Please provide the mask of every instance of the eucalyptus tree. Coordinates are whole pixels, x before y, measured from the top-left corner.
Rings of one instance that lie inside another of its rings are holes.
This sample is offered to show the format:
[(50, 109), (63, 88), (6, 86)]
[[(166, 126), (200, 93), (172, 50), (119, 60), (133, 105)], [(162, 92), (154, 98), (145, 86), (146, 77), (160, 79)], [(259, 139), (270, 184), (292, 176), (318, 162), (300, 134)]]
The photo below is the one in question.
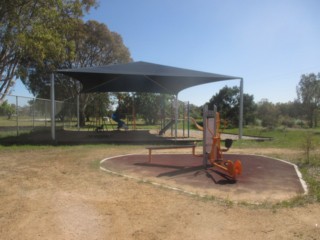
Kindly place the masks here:
[(274, 103), (270, 102), (266, 99), (262, 99), (257, 105), (257, 117), (260, 121), (261, 119), (261, 125), (270, 129), (272, 129), (276, 127), (278, 125), (279, 121), (279, 114), (280, 112), (276, 105)]
[[(67, 37), (68, 41), (74, 43), (74, 52), (73, 56), (63, 61), (56, 61), (49, 59), (43, 64), (35, 64), (34, 70), (30, 73), (28, 78), (25, 78), (25, 83), (35, 95), (44, 98), (49, 98), (49, 86), (46, 87), (46, 83), (52, 70), (67, 68), (79, 68), (106, 65), (116, 63), (126, 63), (132, 61), (129, 50), (124, 44), (122, 38), (118, 33), (110, 31), (105, 24), (94, 21), (90, 21), (84, 22), (79, 19), (72, 29), (68, 32)], [(55, 76), (56, 99), (63, 100), (69, 99), (74, 100), (81, 91), (81, 86), (79, 82), (73, 79), (70, 79), (61, 74)], [(90, 110), (86, 111), (89, 105), (101, 102), (104, 106), (108, 106), (108, 95), (105, 93), (92, 93), (88, 94), (80, 94), (80, 123), (83, 127), (85, 124), (85, 120), (90, 116), (95, 115), (92, 110), (98, 108), (91, 106)], [(106, 109), (100, 109), (99, 112), (105, 112)], [(66, 48), (64, 52), (68, 52), (68, 48)], [(103, 103), (101, 101), (101, 99), (105, 99)]]
[(309, 74), (303, 74), (297, 87), (297, 91), (298, 99), (301, 103), (302, 104), (309, 123), (309, 127), (316, 127), (317, 125), (317, 111), (319, 110), (320, 104), (320, 73), (317, 75), (313, 73)]
[[(213, 109), (213, 105), (216, 105), (222, 119), (227, 120), (227, 122), (233, 126), (237, 126), (239, 120), (240, 98), (240, 88), (236, 86), (232, 87), (225, 86), (215, 95), (209, 100), (209, 108)], [(245, 124), (253, 123), (255, 118), (256, 104), (254, 103), (254, 99), (253, 95), (243, 94), (243, 116)]]
[(2, 100), (10, 91), (19, 77), (26, 77), (29, 69), (36, 63), (39, 65), (45, 65), (48, 58), (52, 61), (59, 61), (72, 58), (75, 48), (74, 43), (68, 40), (66, 33), (73, 29), (74, 25), (89, 9), (97, 4), (95, 0), (22, 0), (2, 0), (0, 4), (0, 100)]

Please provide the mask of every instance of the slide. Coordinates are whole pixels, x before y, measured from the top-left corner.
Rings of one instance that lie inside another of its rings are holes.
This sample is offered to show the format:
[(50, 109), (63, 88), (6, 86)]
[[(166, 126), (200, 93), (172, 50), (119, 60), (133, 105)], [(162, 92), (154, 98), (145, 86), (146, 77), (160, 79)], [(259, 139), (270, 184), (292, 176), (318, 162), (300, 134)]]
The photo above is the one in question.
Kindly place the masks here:
[(203, 131), (203, 129), (204, 131), (203, 126), (199, 125), (195, 119), (191, 117), (190, 118), (190, 119), (198, 129), (198, 130)]
[(164, 127), (164, 128), (160, 130), (159, 135), (163, 135), (175, 122), (175, 120), (173, 119), (165, 126)]

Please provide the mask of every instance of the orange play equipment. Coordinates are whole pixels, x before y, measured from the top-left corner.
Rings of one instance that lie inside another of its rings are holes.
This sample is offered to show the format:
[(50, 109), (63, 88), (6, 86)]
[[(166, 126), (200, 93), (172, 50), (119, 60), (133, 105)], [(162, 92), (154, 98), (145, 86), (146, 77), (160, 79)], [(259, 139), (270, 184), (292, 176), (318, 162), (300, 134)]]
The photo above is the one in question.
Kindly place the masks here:
[(194, 119), (190, 119), (194, 122), (198, 129), (203, 131), (203, 163), (206, 168), (209, 161), (212, 167), (217, 168), (225, 172), (230, 177), (235, 180), (236, 180), (237, 175), (241, 175), (242, 171), (242, 165), (240, 160), (233, 161), (229, 160), (225, 160), (222, 153), (228, 151), (232, 144), (232, 139), (225, 139), (225, 148), (221, 148), (220, 125), (220, 114), (216, 110), (216, 106), (213, 111), (209, 111), (206, 105), (204, 109), (203, 120), (203, 127), (199, 126)]

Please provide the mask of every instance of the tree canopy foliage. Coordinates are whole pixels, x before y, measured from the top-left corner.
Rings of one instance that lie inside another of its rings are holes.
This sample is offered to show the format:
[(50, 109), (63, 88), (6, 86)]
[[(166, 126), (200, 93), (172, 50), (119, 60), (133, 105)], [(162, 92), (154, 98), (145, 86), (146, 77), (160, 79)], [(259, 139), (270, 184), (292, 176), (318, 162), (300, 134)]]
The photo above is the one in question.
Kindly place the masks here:
[[(95, 21), (83, 22), (82, 18), (89, 9), (97, 6), (97, 0), (41, 0), (35, 1), (29, 0), (4, 0), (0, 6), (0, 61), (0, 71), (1, 77), (0, 88), (1, 98), (8, 94), (16, 79), (20, 78), (26, 86), (36, 97), (49, 98), (50, 94), (49, 82), (51, 73), (57, 69), (87, 67), (117, 63), (126, 63), (131, 61), (130, 53), (119, 34), (115, 32), (111, 32), (106, 25)], [(80, 83), (61, 75), (56, 75), (55, 81), (56, 95), (57, 100), (75, 99), (81, 89)], [(92, 116), (96, 103), (108, 98), (107, 94), (81, 94), (81, 121), (84, 125), (85, 117)]]
[[(89, 67), (104, 65), (115, 63), (126, 63), (131, 61), (130, 53), (127, 47), (125, 46), (121, 37), (118, 33), (111, 32), (105, 24), (94, 21), (89, 21), (85, 22), (78, 20), (76, 27), (72, 32), (68, 34), (69, 41), (72, 41), (75, 45), (75, 53), (73, 58), (65, 59), (65, 61), (49, 61), (44, 64), (35, 64), (33, 72), (29, 74), (29, 77), (23, 79), (25, 83), (34, 94), (45, 99), (49, 97), (49, 87), (45, 85), (50, 77), (50, 69), (74, 68)], [(56, 99), (74, 99), (80, 93), (81, 87), (79, 82), (68, 78), (65, 76), (60, 74), (55, 76)], [(100, 94), (98, 93), (93, 93), (91, 94), (81, 94), (80, 104), (81, 103), (80, 109), (81, 125), (85, 125), (85, 120), (92, 116), (96, 115), (93, 111), (93, 109), (97, 110), (99, 108), (89, 105), (101, 102), (101, 98), (108, 100), (107, 93)], [(108, 105), (109, 101), (104, 103), (104, 105)], [(87, 107), (91, 110), (86, 111)], [(98, 112), (102, 112), (101, 108)]]
[(309, 125), (310, 127), (317, 126), (317, 118), (316, 120), (317, 112), (315, 111), (319, 110), (320, 102), (320, 74), (317, 75), (313, 73), (309, 74), (303, 74), (297, 87), (297, 91), (298, 99), (303, 106), (303, 110), (306, 115), (308, 119)]
[(68, 33), (72, 31), (80, 18), (92, 7), (97, 5), (95, 0), (2, 0), (0, 6), (0, 95), (0, 99), (4, 99), (5, 95), (9, 93), (17, 78), (22, 77), (26, 77), (28, 71), (34, 64), (41, 65), (45, 65), (48, 61), (57, 62), (64, 60), (74, 58), (75, 46), (74, 42), (69, 39)]
[[(208, 104), (210, 109), (213, 109), (213, 105), (217, 105), (217, 109), (220, 113), (222, 119), (226, 120), (233, 126), (237, 126), (239, 122), (240, 97), (240, 88), (236, 86), (231, 88), (226, 86), (210, 99)], [(247, 124), (253, 123), (255, 118), (255, 114), (254, 116), (256, 106), (254, 102), (254, 98), (253, 95), (245, 94), (243, 95), (244, 117), (244, 122)]]
[(1, 105), (0, 103), (0, 116), (2, 115), (6, 115), (8, 119), (11, 119), (11, 116), (15, 113), (16, 107), (14, 104), (9, 104), (8, 101), (4, 101), (4, 103), (3, 101)]

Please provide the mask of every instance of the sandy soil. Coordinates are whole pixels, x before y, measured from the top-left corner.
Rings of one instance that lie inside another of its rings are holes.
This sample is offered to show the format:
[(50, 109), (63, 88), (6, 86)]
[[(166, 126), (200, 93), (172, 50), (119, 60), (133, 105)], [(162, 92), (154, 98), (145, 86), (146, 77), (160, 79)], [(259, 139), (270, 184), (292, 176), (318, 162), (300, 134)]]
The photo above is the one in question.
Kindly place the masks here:
[(133, 147), (109, 148), (102, 146), (44, 147), (22, 147), (0, 148), (0, 239), (22, 239), (26, 240), (47, 239), (144, 239), (148, 240), (157, 239), (263, 239), (320, 239), (320, 206), (316, 204), (295, 208), (284, 208), (280, 209), (231, 205), (228, 201), (219, 202), (214, 200), (200, 198), (180, 193), (133, 180), (108, 174), (99, 170), (99, 161), (104, 158), (116, 155), (130, 153), (146, 153), (142, 147)]

